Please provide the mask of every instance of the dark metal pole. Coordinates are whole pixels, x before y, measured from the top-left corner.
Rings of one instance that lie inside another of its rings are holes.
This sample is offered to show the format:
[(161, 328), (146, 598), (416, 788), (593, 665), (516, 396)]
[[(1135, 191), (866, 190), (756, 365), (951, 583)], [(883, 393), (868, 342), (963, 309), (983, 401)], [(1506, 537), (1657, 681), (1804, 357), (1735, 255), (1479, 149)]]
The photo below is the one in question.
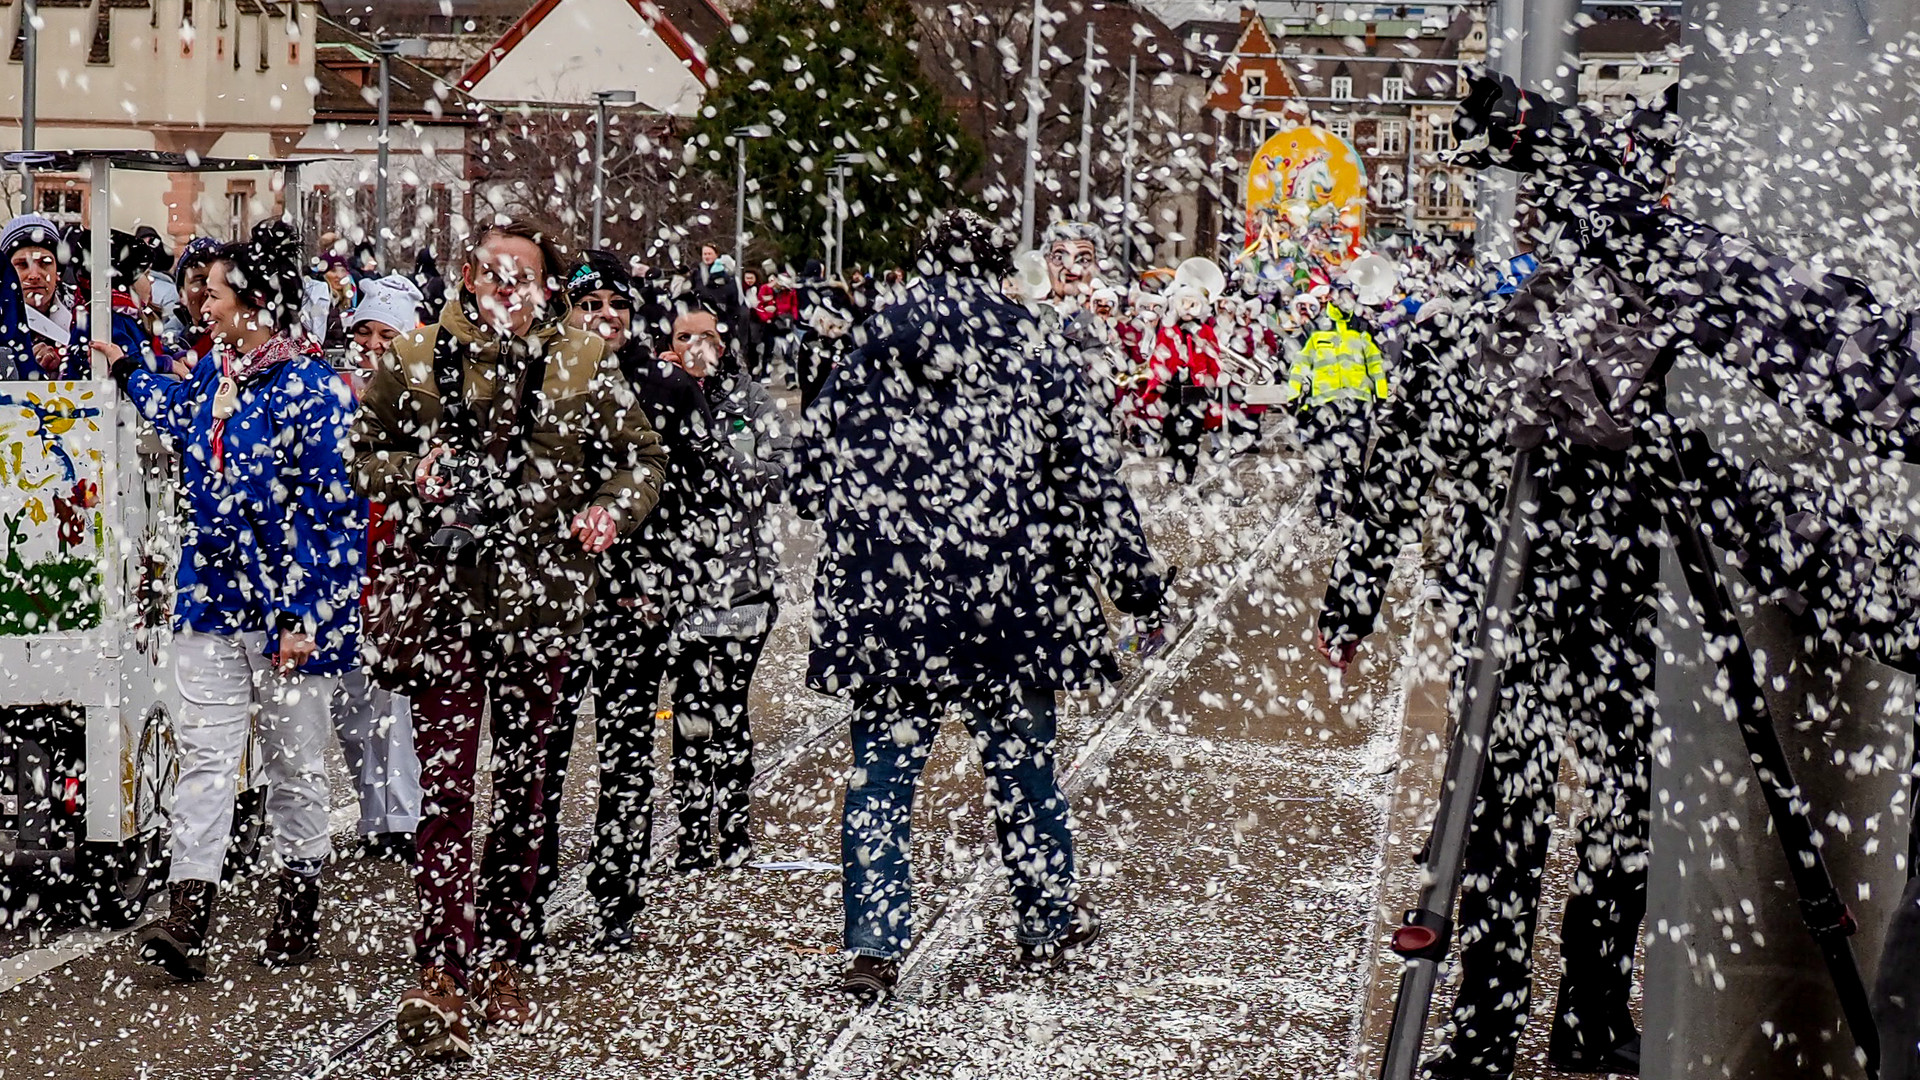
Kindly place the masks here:
[(1095, 27), (1090, 19), (1086, 29), (1083, 79), (1082, 133), (1079, 158), (1079, 187), (1077, 204), (1077, 216), (1084, 221), (1091, 217), (1090, 187), (1092, 131), (1092, 112), (1095, 82), (1093, 71), (1095, 39)]
[[(22, 54), (22, 78), (21, 149), (28, 152), (37, 149), (36, 127), (37, 123), (37, 8), (38, 0), (22, 0), (21, 14)], [(34, 212), (34, 177), (30, 169), (22, 165), (22, 213)]]
[(1042, 40), (1043, 0), (1034, 0), (1030, 54), (1030, 64), (1026, 88), (1027, 106), (1025, 142), (1026, 158), (1020, 214), (1020, 249), (1024, 251), (1032, 247), (1034, 234), (1038, 147), (1037, 134), (1041, 119), (1041, 98), (1039, 77), (1040, 55)]
[(1513, 462), (1502, 537), (1484, 610), (1476, 627), (1470, 664), (1465, 676), (1466, 704), (1451, 747), (1418, 901), (1393, 936), (1392, 949), (1406, 959), (1380, 1075), (1383, 1080), (1412, 1080), (1416, 1072), (1439, 969), (1452, 941), (1452, 915), (1463, 871), (1465, 849), (1485, 767), (1489, 741), (1499, 701), (1504, 653), (1511, 641), (1513, 613), (1532, 553), (1532, 523), (1538, 507), (1538, 483), (1531, 451), (1521, 451)]
[(596, 249), (602, 247), (603, 221), (605, 136), (607, 121), (607, 99), (597, 92), (593, 173), (594, 178), (592, 192), (591, 246)]
[(744, 200), (746, 169), (746, 136), (736, 132), (736, 198), (735, 202), (736, 220), (735, 263), (733, 277), (740, 302), (744, 305), (746, 298), (744, 290), (744, 249), (745, 205)]
[(1133, 177), (1135, 153), (1135, 109), (1138, 56), (1136, 52), (1129, 54), (1128, 90), (1126, 112), (1126, 132), (1121, 195), (1121, 261), (1125, 275), (1130, 284), (1133, 276), (1132, 253)]
[(394, 51), (393, 42), (379, 42), (378, 47), (379, 71), (378, 132), (375, 218), (373, 234), (376, 265), (383, 274), (387, 268), (386, 231), (389, 211), (390, 77), (390, 59)]

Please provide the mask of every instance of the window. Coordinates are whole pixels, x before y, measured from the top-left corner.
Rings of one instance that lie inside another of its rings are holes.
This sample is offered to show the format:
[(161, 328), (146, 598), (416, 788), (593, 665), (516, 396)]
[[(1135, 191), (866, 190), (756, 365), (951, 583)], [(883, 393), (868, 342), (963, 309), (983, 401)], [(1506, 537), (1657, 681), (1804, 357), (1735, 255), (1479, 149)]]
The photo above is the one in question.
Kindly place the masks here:
[(1441, 152), (1454, 149), (1455, 143), (1451, 127), (1452, 118), (1450, 115), (1437, 113), (1430, 117), (1428, 122), (1431, 147), (1434, 152)]
[(1246, 74), (1243, 80), (1243, 91), (1242, 98), (1244, 103), (1258, 106), (1266, 95), (1266, 74), (1261, 72), (1255, 72)]
[[(64, 228), (70, 226), (77, 227), (82, 225), (85, 192), (74, 188), (54, 188), (44, 186), (37, 189), (38, 212)], [(48, 182), (44, 178), (39, 182), (44, 185)]]
[(251, 224), (251, 204), (254, 191), (252, 181), (229, 181), (227, 203), (229, 222), (229, 240), (242, 240), (246, 238)]
[(1382, 100), (1386, 103), (1402, 103), (1405, 99), (1405, 79), (1400, 76), (1388, 76), (1383, 80), (1382, 89)]
[(1326, 126), (1332, 134), (1351, 143), (1353, 137), (1354, 121), (1350, 118), (1336, 118), (1328, 121)]
[(1443, 170), (1436, 170), (1428, 174), (1421, 187), (1421, 211), (1429, 215), (1438, 216), (1444, 212), (1449, 202), (1451, 185), (1448, 174)]
[(1353, 80), (1351, 76), (1341, 75), (1330, 78), (1330, 96), (1336, 100), (1353, 100)]
[(1381, 206), (1398, 206), (1404, 203), (1405, 190), (1401, 172), (1398, 168), (1386, 167), (1378, 171), (1376, 188)]
[(1383, 155), (1400, 155), (1406, 152), (1406, 131), (1404, 123), (1398, 120), (1383, 120), (1378, 124), (1376, 146), (1379, 153)]
[(445, 184), (438, 184), (431, 188), (430, 202), (431, 216), (434, 228), (442, 230), (450, 229), (453, 216), (453, 200), (451, 191)]
[(1456, 173), (1451, 175), (1447, 188), (1448, 196), (1447, 209), (1452, 216), (1459, 216), (1469, 211), (1473, 196), (1472, 182), (1466, 174)]

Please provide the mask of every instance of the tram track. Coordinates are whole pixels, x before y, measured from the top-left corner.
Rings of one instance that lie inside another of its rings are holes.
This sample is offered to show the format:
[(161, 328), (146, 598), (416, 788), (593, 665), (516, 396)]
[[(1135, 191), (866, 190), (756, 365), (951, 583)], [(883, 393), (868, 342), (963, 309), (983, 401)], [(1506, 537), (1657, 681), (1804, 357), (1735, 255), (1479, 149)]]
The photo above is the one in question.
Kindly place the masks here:
[[(1116, 702), (1082, 746), (1060, 779), (1061, 791), (1071, 800), (1078, 799), (1140, 726), (1142, 707), (1188, 671), (1207, 637), (1218, 627), (1218, 614), (1246, 589), (1253, 573), (1262, 565), (1286, 530), (1302, 523), (1312, 492), (1304, 489), (1281, 508), (1256, 545), (1236, 563), (1233, 571), (1194, 609), (1194, 617), (1182, 626), (1160, 660), (1142, 666), (1116, 696)], [(950, 962), (962, 931), (974, 923), (974, 915), (997, 881), (993, 864), (979, 862), (955, 897), (942, 907), (904, 959), (892, 998), (880, 998), (863, 1006), (838, 1033), (824, 1054), (802, 1074), (807, 1078), (845, 1075), (848, 1052), (863, 1036), (873, 1032), (876, 1020), (893, 999), (913, 999), (924, 984)]]
[[(1237, 563), (1233, 572), (1195, 607), (1195, 617), (1182, 624), (1160, 658), (1142, 665), (1113, 696), (1114, 704), (1067, 769), (1062, 786), (1076, 795), (1111, 757), (1132, 730), (1140, 706), (1150, 692), (1174, 678), (1191, 660), (1219, 610), (1244, 588), (1248, 577), (1282, 530), (1302, 519), (1304, 504), (1299, 496), (1281, 508), (1254, 551)], [(290, 1080), (325, 1080), (377, 1050), (389, 1046), (396, 1023), (385, 1000), (379, 1006), (385, 1015), (366, 1021), (323, 1052), (278, 1075)], [(845, 729), (850, 710), (837, 709), (829, 721), (818, 724), (783, 746), (770, 764), (756, 771), (750, 790), (755, 797), (763, 796), (783, 775)], [(1173, 520), (1193, 511), (1215, 488), (1223, 488), (1241, 462), (1257, 463), (1257, 457), (1243, 457), (1217, 464), (1191, 485), (1173, 488), (1163, 511)], [(991, 874), (983, 869), (972, 875), (961, 898), (943, 907), (917, 956), (926, 956), (952, 936), (959, 915), (978, 905)], [(548, 932), (561, 929), (588, 912), (583, 884), (576, 876), (559, 890), (552, 901)], [(871, 1021), (871, 1005), (855, 1016), (828, 1052), (842, 1049), (864, 1017)], [(673, 822), (656, 822), (654, 844), (657, 852), (673, 837)], [(902, 981), (924, 977), (924, 959), (918, 968), (910, 957)]]
[[(1190, 663), (1215, 611), (1241, 588), (1253, 567), (1243, 559), (1238, 566), (1202, 557), (1212, 568), (1192, 577), (1193, 584), (1220, 583), (1186, 609), (1190, 612), (1161, 656), (1145, 664), (1110, 695), (1103, 695), (1095, 707), (1104, 715), (1080, 728), (1092, 734), (1063, 771), (1063, 783), (1078, 793), (1131, 733), (1115, 728), (1120, 719), (1138, 710), (1171, 676), (1164, 668), (1173, 662)], [(390, 1046), (393, 1027), (387, 995), (364, 996), (359, 1023), (347, 1015), (333, 1022), (345, 1030), (322, 1050), (316, 1047), (277, 1054), (264, 1075), (323, 1077), (337, 1075)], [(1231, 496), (1235, 479), (1255, 491), (1253, 497), (1280, 507), (1255, 554), (1269, 546), (1275, 530), (1284, 528), (1289, 513), (1279, 494), (1293, 485), (1250, 483), (1263, 469), (1263, 456), (1248, 456), (1211, 467), (1192, 485), (1153, 484), (1141, 492), (1155, 501), (1151, 516), (1178, 535), (1182, 522), (1202, 510), (1223, 486)], [(80, 959), (109, 948), (163, 914), (164, 905), (154, 903), (139, 924), (117, 932), (77, 928), (0, 961), (0, 992), (25, 986)], [(815, 713), (811, 726), (769, 750), (768, 763), (756, 772), (750, 789), (757, 798), (777, 789), (785, 777), (819, 758), (818, 750), (845, 735), (846, 709)], [(591, 913), (575, 861), (569, 878), (552, 901), (550, 926), (561, 930)], [(354, 814), (351, 806), (334, 810), (336, 836), (350, 829)], [(664, 847), (676, 828), (670, 819), (656, 824), (656, 846)], [(965, 896), (952, 900), (937, 914), (950, 924), (953, 903), (978, 904)], [(565, 834), (573, 849), (586, 827), (577, 826)], [(1137, 480), (1140, 466), (1133, 464), (1128, 479)], [(1267, 515), (1255, 510), (1254, 527)], [(1232, 505), (1245, 505), (1245, 497), (1232, 499)]]
[[(1263, 553), (1288, 525), (1299, 522), (1305, 504), (1297, 497), (1279, 511), (1258, 545), (1215, 590), (1195, 607), (1195, 617), (1180, 626), (1160, 659), (1143, 664), (1114, 696), (1115, 704), (1068, 768), (1062, 786), (1076, 795), (1124, 742), (1141, 703), (1155, 687), (1163, 686), (1189, 663), (1217, 613), (1242, 588)], [(277, 1075), (290, 1080), (323, 1080), (391, 1043), (395, 1022), (387, 1001), (380, 1002), (381, 1016), (364, 1022), (326, 1050)], [(845, 729), (850, 710), (842, 708), (783, 746), (769, 765), (757, 770), (749, 790), (756, 798), (765, 794), (789, 771)], [(1233, 458), (1214, 466), (1191, 485), (1174, 488), (1164, 511), (1174, 520), (1196, 508), (1213, 489), (1226, 486), (1239, 462), (1258, 462), (1257, 457)], [(926, 956), (952, 936), (959, 915), (978, 905), (991, 874), (983, 869), (972, 875), (961, 898), (941, 909), (923, 948), (915, 950), (915, 956)], [(575, 875), (553, 896), (548, 932), (563, 928), (589, 912), (583, 882)], [(855, 1016), (829, 1050), (841, 1049), (863, 1017), (870, 1021), (872, 1005)], [(674, 833), (673, 821), (655, 823), (654, 850), (662, 850)], [(910, 958), (902, 980), (922, 978), (925, 971)]]

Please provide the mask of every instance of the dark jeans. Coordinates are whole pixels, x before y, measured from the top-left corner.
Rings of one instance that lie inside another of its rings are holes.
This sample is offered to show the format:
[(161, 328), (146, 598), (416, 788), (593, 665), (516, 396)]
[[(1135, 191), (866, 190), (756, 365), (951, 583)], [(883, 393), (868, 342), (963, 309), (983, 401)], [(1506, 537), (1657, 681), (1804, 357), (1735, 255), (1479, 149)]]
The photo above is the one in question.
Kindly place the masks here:
[[(422, 809), (415, 876), (423, 919), (414, 939), (418, 963), (446, 968), (459, 981), (469, 968), (496, 960), (521, 961), (532, 932), (536, 867), (544, 835), (545, 753), (566, 668), (565, 658), (502, 657), (488, 638), (463, 642), (443, 684), (428, 689), (413, 698), (415, 746), (421, 763)], [(480, 863), (477, 895), (473, 860), (474, 808), (482, 715), (489, 703), (493, 800), (489, 831)]]
[[(595, 731), (600, 787), (587, 871), (587, 888), (599, 905), (605, 923), (629, 921), (642, 908), (651, 849), (655, 702), (667, 669), (668, 628), (664, 625), (647, 626), (626, 609), (597, 610), (590, 622), (591, 660), (570, 670), (563, 711), (564, 737), (556, 736), (555, 752), (549, 755), (549, 781), (545, 812), (548, 837), (541, 854), (536, 909), (543, 914), (557, 884), (559, 860), (558, 821), (562, 806), (562, 782), (567, 772), (579, 708), (590, 685), (597, 692)], [(630, 693), (614, 693), (606, 673), (617, 667), (628, 673)]]
[(1910, 876), (1888, 928), (1872, 993), (1873, 1014), (1879, 1031), (1883, 1056), (1880, 1074), (1881, 1080), (1920, 1080), (1920, 965), (1914, 962), (1920, 958), (1920, 876)]
[[(1649, 642), (1592, 632), (1586, 619), (1569, 617), (1534, 663), (1515, 663), (1507, 674), (1468, 842), (1459, 907), (1461, 986), (1452, 1011), (1453, 1038), (1442, 1055), (1468, 1076), (1510, 1077), (1531, 997), (1531, 956), (1562, 750), (1557, 733), (1573, 748), (1578, 772), (1593, 800), (1581, 824), (1578, 866), (1565, 904), (1561, 935), (1562, 974), (1550, 1042), (1567, 1050), (1603, 1052), (1635, 1035), (1629, 1008), (1634, 952), (1646, 907), (1649, 740), (1654, 713)], [(1611, 616), (1618, 626), (1631, 627), (1634, 613), (1623, 609)]]
[(1322, 473), (1317, 506), (1323, 520), (1332, 521), (1339, 511), (1349, 507), (1357, 490), (1370, 434), (1370, 410), (1366, 403), (1357, 401), (1332, 401), (1308, 407), (1299, 414), (1299, 430), (1306, 452)]
[(1201, 390), (1187, 387), (1182, 398), (1169, 398), (1166, 402), (1167, 411), (1161, 425), (1166, 457), (1172, 462), (1175, 481), (1182, 483), (1190, 482), (1195, 475), (1207, 435), (1205, 424), (1207, 403)]
[(666, 624), (645, 625), (626, 608), (597, 611), (590, 628), (593, 660), (570, 671), (562, 719), (550, 754), (545, 809), (546, 829), (535, 910), (543, 914), (557, 882), (559, 858), (558, 820), (579, 704), (590, 684), (597, 694), (596, 729), (600, 789), (585, 881), (607, 923), (629, 922), (644, 906), (653, 827), (654, 748), (657, 703), (663, 681), (673, 681), (675, 717), (707, 717), (713, 738), (685, 739), (677, 722), (673, 746), (675, 795), (680, 807), (682, 857), (710, 853), (712, 812), (719, 807), (721, 856), (750, 844), (748, 790), (752, 775), (751, 744), (747, 714), (747, 691), (766, 638), (720, 642), (720, 648), (673, 647)]
[(681, 856), (685, 860), (704, 861), (713, 855), (713, 834), (717, 823), (719, 858), (724, 861), (743, 857), (751, 847), (750, 787), (754, 772), (748, 705), (752, 679), (768, 635), (764, 632), (748, 638), (683, 638), (672, 661), (676, 691), (674, 701), (674, 797), (679, 810)]
[(842, 831), (846, 947), (853, 954), (888, 959), (903, 957), (911, 937), (910, 820), (915, 786), (948, 705), (958, 705), (982, 760), (1001, 858), (1010, 874), (1020, 942), (1039, 945), (1057, 940), (1069, 930), (1074, 879), (1073, 855), (1065, 795), (1057, 788), (1053, 765), (1055, 710), (1052, 690), (1025, 686), (986, 686), (929, 691), (923, 688), (875, 686), (856, 693), (850, 723), (854, 763), (845, 798)]

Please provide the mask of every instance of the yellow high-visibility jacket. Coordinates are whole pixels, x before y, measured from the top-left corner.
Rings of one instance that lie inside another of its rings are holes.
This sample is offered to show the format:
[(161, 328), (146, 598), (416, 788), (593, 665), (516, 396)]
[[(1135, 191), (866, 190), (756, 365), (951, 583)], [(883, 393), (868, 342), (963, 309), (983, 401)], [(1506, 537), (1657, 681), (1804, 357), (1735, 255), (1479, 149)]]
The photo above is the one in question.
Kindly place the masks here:
[(1331, 306), (1326, 310), (1334, 325), (1334, 329), (1317, 331), (1310, 335), (1291, 365), (1289, 375), (1289, 397), (1301, 407), (1312, 407), (1338, 400), (1385, 400), (1389, 395), (1389, 386), (1385, 376), (1382, 355), (1369, 333), (1351, 329), (1343, 313)]

